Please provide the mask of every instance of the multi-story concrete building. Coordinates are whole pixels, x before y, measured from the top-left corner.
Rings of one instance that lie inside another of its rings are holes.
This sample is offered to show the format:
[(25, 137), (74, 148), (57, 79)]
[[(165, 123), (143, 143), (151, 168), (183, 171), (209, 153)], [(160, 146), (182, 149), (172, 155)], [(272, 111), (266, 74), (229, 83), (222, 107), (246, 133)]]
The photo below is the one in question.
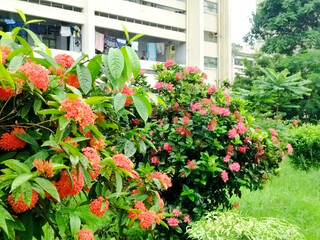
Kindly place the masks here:
[[(158, 61), (164, 62), (169, 59), (174, 59), (177, 63), (189, 66), (198, 66), (207, 73), (209, 81), (218, 83), (222, 80), (231, 77), (230, 69), (231, 59), (231, 47), (229, 39), (229, 9), (228, 0), (124, 0), (0, 0), (1, 7), (0, 14), (0, 29), (9, 30), (21, 23), (15, 9), (21, 9), (29, 19), (46, 19), (44, 23), (30, 25), (30, 29), (36, 32), (43, 41), (55, 52), (68, 51), (75, 57), (81, 52), (88, 54), (91, 58), (96, 53), (105, 52), (111, 47), (121, 46), (125, 41), (122, 24), (127, 28), (131, 36), (141, 32), (144, 36), (136, 40), (132, 45), (141, 60), (142, 68), (151, 70), (152, 64)], [(32, 42), (27, 36), (28, 41)]]

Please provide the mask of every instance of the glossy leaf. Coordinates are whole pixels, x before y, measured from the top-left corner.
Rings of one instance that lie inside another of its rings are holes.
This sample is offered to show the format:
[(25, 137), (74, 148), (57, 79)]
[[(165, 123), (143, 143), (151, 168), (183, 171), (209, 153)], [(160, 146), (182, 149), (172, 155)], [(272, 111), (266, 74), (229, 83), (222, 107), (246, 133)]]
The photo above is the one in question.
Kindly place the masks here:
[(115, 49), (111, 48), (109, 51), (108, 56), (108, 66), (110, 70), (111, 75), (116, 79), (119, 79), (124, 68), (124, 59), (120, 49)]
[(87, 67), (86, 67), (83, 65), (77, 65), (77, 74), (81, 88), (86, 95), (90, 90), (92, 85), (92, 78), (90, 72)]

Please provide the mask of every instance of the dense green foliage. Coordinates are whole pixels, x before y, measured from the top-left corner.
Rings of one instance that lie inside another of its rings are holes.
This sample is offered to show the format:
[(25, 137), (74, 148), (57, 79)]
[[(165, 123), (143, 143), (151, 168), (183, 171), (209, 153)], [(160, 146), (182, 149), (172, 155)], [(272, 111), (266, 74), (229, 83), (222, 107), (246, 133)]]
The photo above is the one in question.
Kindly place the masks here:
[(243, 189), (241, 199), (234, 197), (233, 202), (240, 207), (241, 215), (255, 217), (259, 219), (264, 218), (273, 217), (285, 220), (298, 226), (307, 240), (311, 240), (320, 239), (320, 204), (319, 200), (320, 194), (320, 171), (311, 170), (307, 172), (299, 170), (293, 168), (289, 158), (286, 158), (280, 166), (279, 177), (272, 177), (267, 183), (262, 191), (251, 192), (248, 190)]
[[(284, 97), (281, 101), (285, 101), (283, 107), (279, 104), (279, 110), (282, 116), (286, 119), (291, 119), (295, 117), (308, 122), (317, 122), (320, 117), (320, 86), (319, 77), (320, 73), (319, 69), (320, 63), (320, 51), (316, 50), (310, 50), (310, 51), (292, 56), (287, 56), (278, 54), (270, 55), (259, 53), (254, 56), (254, 64), (252, 65), (248, 60), (244, 60), (244, 64), (245, 68), (242, 75), (238, 74), (232, 87), (234, 93), (242, 95), (248, 101), (251, 106), (254, 106), (259, 114), (269, 112), (268, 116), (272, 116), (276, 115), (275, 98), (270, 98), (269, 94), (263, 94), (259, 95), (259, 91), (256, 91), (255, 84), (260, 78), (264, 81), (270, 78), (264, 69), (270, 68), (279, 74), (287, 68), (290, 73), (289, 77), (301, 73), (302, 79), (300, 83), (306, 83), (298, 91), (303, 93), (305, 87), (312, 89), (301, 98), (300, 98), (294, 94), (288, 97), (286, 95), (291, 94), (295, 91), (286, 92), (287, 88), (277, 88), (280, 86), (276, 84), (269, 85), (275, 88), (271, 91), (278, 91), (282, 92)], [(289, 105), (290, 107), (285, 107), (285, 105)]]
[(320, 168), (320, 125), (315, 125), (307, 124), (300, 127), (291, 129), (289, 132), (290, 138), (290, 142), (294, 149), (294, 153), (291, 157), (292, 163), (297, 167), (304, 170), (309, 170), (312, 168), (316, 168), (316, 169)]
[(238, 240), (255, 240), (259, 239), (268, 240), (302, 240), (306, 238), (299, 232), (298, 227), (285, 221), (274, 218), (259, 219), (252, 217), (244, 217), (235, 212), (230, 211), (228, 212), (213, 212), (208, 214), (203, 218), (195, 223), (192, 227), (188, 228), (187, 233), (190, 235), (191, 239), (200, 240), (223, 240), (227, 239)]
[(252, 43), (257, 40), (261, 39), (264, 40), (264, 44), (261, 50), (267, 53), (271, 53), (292, 54), (297, 51), (314, 48), (319, 48), (320, 46), (319, 36), (320, 22), (319, 18), (320, 6), (320, 2), (317, 0), (285, 0), (281, 1), (275, 0), (265, 0), (258, 6), (256, 14), (254, 14), (252, 19), (253, 25), (252, 29), (245, 38), (246, 41)]

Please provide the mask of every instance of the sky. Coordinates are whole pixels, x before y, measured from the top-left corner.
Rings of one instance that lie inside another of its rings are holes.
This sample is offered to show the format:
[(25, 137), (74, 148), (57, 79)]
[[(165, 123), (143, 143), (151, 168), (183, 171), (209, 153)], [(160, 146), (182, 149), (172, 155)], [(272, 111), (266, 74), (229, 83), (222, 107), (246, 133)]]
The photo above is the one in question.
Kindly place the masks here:
[(230, 7), (231, 29), (231, 42), (243, 45), (245, 45), (242, 38), (249, 32), (251, 27), (251, 22), (250, 24), (249, 19), (254, 11), (255, 11), (256, 1), (257, 0), (230, 0)]

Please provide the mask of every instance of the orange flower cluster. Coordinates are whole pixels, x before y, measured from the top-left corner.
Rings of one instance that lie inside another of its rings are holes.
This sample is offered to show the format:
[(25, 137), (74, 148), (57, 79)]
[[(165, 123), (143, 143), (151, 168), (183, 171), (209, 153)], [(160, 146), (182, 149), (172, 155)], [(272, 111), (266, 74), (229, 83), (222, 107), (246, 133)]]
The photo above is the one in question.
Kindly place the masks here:
[(8, 56), (10, 54), (11, 50), (9, 46), (8, 45), (4, 45), (2, 46), (1, 46), (0, 50), (2, 54), (2, 64), (5, 64)]
[(129, 209), (129, 213), (128, 217), (131, 218), (136, 218), (140, 220), (140, 225), (144, 230), (151, 226), (155, 222), (158, 224), (160, 224), (160, 220), (164, 218), (161, 214), (157, 214), (153, 211), (147, 210), (145, 207), (143, 202), (137, 202), (135, 205), (134, 209), (142, 210), (141, 211), (141, 213), (135, 212), (131, 212)]
[[(90, 203), (89, 208), (90, 212), (99, 217), (103, 216), (105, 214), (109, 207), (109, 201), (108, 201), (104, 198), (101, 196), (96, 199), (95, 199)], [(102, 209), (101, 210), (102, 202), (105, 201), (106, 206)]]
[(100, 158), (97, 153), (97, 150), (91, 147), (85, 147), (87, 148), (82, 148), (82, 152), (83, 152), (85, 156), (91, 163), (93, 170), (89, 170), (89, 174), (90, 174), (92, 180), (98, 177), (100, 173), (101, 172), (99, 172), (102, 166), (100, 164), (99, 166)]
[(88, 229), (82, 229), (77, 233), (78, 239), (79, 240), (94, 240), (94, 236), (92, 230)]
[(106, 145), (105, 141), (101, 138), (99, 139), (91, 138), (90, 141), (90, 146), (95, 149), (98, 150), (104, 149), (106, 146)]
[(74, 62), (75, 61), (72, 57), (72, 56), (65, 54), (59, 54), (54, 57), (54, 60), (65, 68), (69, 68)]
[(122, 168), (129, 172), (133, 169), (134, 165), (133, 163), (128, 157), (121, 153), (122, 154), (117, 154), (112, 157), (115, 162), (117, 166)]
[(72, 181), (71, 180), (69, 177), (69, 176), (66, 171), (62, 171), (62, 175), (58, 182), (53, 182), (53, 183), (56, 187), (59, 193), (61, 199), (63, 199), (67, 196), (72, 196), (76, 195), (80, 192), (83, 187), (84, 183), (83, 175), (81, 169), (79, 169), (79, 174), (77, 175), (78, 174), (74, 171), (71, 173)]
[(152, 178), (156, 178), (156, 179), (160, 180), (160, 181), (162, 185), (163, 190), (165, 190), (171, 187), (172, 185), (171, 179), (165, 174), (161, 172), (153, 172), (155, 173), (151, 173)]
[(77, 75), (69, 73), (68, 73), (65, 75), (66, 79), (66, 84), (67, 84), (76, 88), (80, 88), (81, 87)]
[(31, 83), (32, 83), (39, 89), (43, 89), (41, 90), (46, 91), (48, 87), (49, 79), (49, 70), (42, 68), (44, 67), (40, 64), (36, 64), (34, 63), (30, 60), (28, 60), (28, 62), (20, 67), (19, 70), (27, 75)]
[(10, 133), (3, 133), (0, 139), (0, 148), (5, 149), (3, 150), (8, 151), (20, 149), (24, 148), (26, 144), (26, 142), (17, 137), (14, 133), (18, 132), (23, 133), (27, 133), (21, 128), (14, 128), (14, 130)]
[(8, 201), (12, 208), (16, 213), (21, 213), (33, 208), (37, 202), (38, 200), (38, 194), (33, 190), (32, 189), (32, 194), (31, 201), (30, 205), (28, 205), (24, 202), (22, 192), (20, 196), (20, 197), (17, 202), (14, 202), (12, 194), (11, 193), (8, 197)]
[(53, 177), (54, 176), (53, 167), (53, 163), (51, 161), (47, 161), (39, 159), (35, 159), (33, 163), (34, 166), (39, 174), (44, 177), (49, 178)]
[(0, 85), (0, 100), (5, 101), (10, 98), (13, 94), (13, 92), (12, 88), (8, 86), (4, 87), (1, 87)]
[(68, 118), (72, 117), (76, 120), (75, 121), (79, 122), (80, 126), (82, 129), (86, 126), (90, 124), (94, 124), (95, 117), (93, 112), (89, 105), (85, 103), (83, 99), (79, 98), (73, 100), (69, 98), (66, 98), (66, 99), (62, 101), (59, 110), (63, 110), (67, 112), (64, 116)]

